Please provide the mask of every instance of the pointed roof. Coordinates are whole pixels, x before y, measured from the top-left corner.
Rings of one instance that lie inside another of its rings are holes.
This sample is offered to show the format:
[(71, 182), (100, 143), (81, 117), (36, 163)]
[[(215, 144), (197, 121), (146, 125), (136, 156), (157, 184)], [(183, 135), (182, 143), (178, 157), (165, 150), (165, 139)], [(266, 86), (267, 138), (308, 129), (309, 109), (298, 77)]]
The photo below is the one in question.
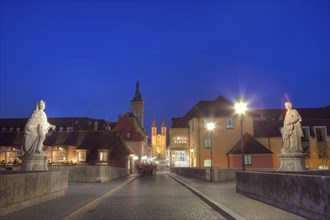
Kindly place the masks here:
[(232, 116), (235, 111), (233, 103), (222, 96), (218, 96), (215, 100), (209, 103), (199, 114), (200, 117), (225, 117)]
[(172, 128), (179, 128), (188, 127), (188, 121), (196, 117), (228, 117), (233, 115), (234, 111), (233, 107), (233, 103), (222, 96), (218, 96), (215, 100), (208, 100), (200, 101), (192, 108), (181, 118), (172, 118)]
[(154, 118), (152, 122), (152, 127), (156, 127), (156, 125), (157, 127), (156, 122)]
[[(141, 141), (143, 140), (143, 136), (141, 134), (134, 125), (133, 121), (135, 116), (131, 113), (130, 112), (126, 112), (119, 120), (115, 127), (111, 130), (114, 132), (118, 132), (123, 140), (126, 141)], [(126, 133), (130, 131), (131, 135), (128, 139), (126, 136)]]
[(162, 121), (162, 127), (166, 127), (166, 123), (164, 119)]
[(136, 87), (135, 95), (134, 98), (130, 101), (142, 101), (142, 94), (140, 92), (139, 83), (137, 80)]
[[(248, 133), (245, 133), (243, 136), (243, 143), (244, 153), (247, 154), (274, 154), (252, 136)], [(227, 154), (228, 155), (237, 154), (241, 154), (241, 138)]]

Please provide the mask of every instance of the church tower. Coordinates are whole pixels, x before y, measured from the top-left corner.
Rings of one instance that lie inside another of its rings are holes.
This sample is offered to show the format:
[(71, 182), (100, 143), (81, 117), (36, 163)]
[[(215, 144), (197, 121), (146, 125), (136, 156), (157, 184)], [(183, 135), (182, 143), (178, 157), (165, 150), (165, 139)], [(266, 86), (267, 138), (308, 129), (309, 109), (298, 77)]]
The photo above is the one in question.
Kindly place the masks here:
[(159, 135), (157, 132), (157, 127), (155, 119), (154, 119), (152, 123), (151, 132), (151, 138), (152, 152), (152, 156), (157, 158), (160, 159), (165, 159), (166, 157), (166, 151), (167, 137), (167, 133), (165, 120), (162, 121), (161, 132)]
[(139, 86), (139, 82), (137, 81), (136, 85), (136, 89), (134, 98), (131, 101), (131, 111), (135, 116), (140, 124), (143, 129), (144, 127), (144, 101), (142, 100), (142, 96), (140, 92)]
[(153, 119), (151, 130), (151, 137), (152, 153), (152, 157), (158, 157), (157, 146), (157, 127), (155, 119)]

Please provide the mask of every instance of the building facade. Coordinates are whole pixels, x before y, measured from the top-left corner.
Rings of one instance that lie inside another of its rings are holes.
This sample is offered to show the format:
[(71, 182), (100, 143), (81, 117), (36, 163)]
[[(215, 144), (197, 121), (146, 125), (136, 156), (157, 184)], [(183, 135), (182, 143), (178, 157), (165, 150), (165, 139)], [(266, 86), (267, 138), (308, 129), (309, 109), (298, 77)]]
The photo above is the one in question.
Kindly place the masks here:
[[(178, 166), (205, 168), (211, 166), (212, 163), (215, 168), (242, 168), (241, 135), (242, 130), (243, 147), (245, 154), (244, 162), (247, 168), (278, 168), (280, 164), (279, 155), (282, 148), (282, 139), (280, 129), (283, 125), (283, 121), (285, 114), (285, 110), (281, 109), (258, 109), (248, 110), (244, 116), (243, 122), (241, 131), (240, 115), (237, 115), (234, 108), (234, 103), (221, 96), (214, 100), (208, 101), (200, 101), (181, 118), (173, 118), (171, 128), (169, 129), (171, 162), (171, 166), (180, 167)], [(302, 117), (302, 128), (305, 135), (302, 141), (306, 156), (306, 164), (311, 168), (315, 168), (330, 167), (329, 161), (330, 143), (329, 145), (330, 122), (330, 106), (322, 108), (317, 108), (297, 109)], [(214, 130), (208, 130), (207, 125), (210, 121), (215, 124)]]
[(161, 133), (158, 133), (157, 130), (157, 125), (155, 120), (153, 120), (151, 130), (151, 140), (152, 152), (152, 156), (153, 158), (162, 159), (166, 159), (167, 157), (166, 153), (167, 145), (167, 130), (165, 120), (162, 120), (161, 131)]
[[(44, 150), (48, 156), (49, 162), (54, 164), (71, 163), (98, 165), (104, 165), (126, 167), (132, 171), (134, 167), (135, 160), (145, 157), (151, 149), (148, 144), (148, 137), (143, 126), (144, 124), (144, 103), (139, 89), (139, 85), (137, 81), (135, 95), (131, 102), (131, 108), (132, 112), (125, 113), (122, 117), (118, 117), (118, 122), (112, 122), (84, 117), (58, 118), (48, 118), (49, 123), (56, 126), (56, 130), (51, 132), (44, 142)], [(13, 161), (21, 159), (21, 146), (24, 135), (24, 128), (28, 118), (18, 119), (13, 118), (11, 119), (0, 119), (0, 160), (4, 164), (13, 164)]]

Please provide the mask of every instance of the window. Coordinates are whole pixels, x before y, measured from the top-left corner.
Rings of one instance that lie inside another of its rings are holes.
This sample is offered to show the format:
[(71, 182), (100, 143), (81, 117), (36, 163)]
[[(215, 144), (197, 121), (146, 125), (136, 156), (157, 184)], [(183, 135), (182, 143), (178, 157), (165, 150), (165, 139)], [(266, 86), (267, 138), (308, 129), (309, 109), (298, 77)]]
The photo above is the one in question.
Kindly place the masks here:
[(175, 161), (181, 161), (181, 162), (185, 161), (185, 152), (181, 151), (176, 151), (175, 154)]
[(310, 128), (307, 126), (302, 126), (303, 135), (302, 140), (302, 147), (303, 151), (307, 158), (310, 158), (310, 142), (309, 144), (310, 136)]
[(78, 155), (77, 161), (80, 162), (86, 162), (86, 151), (80, 151), (79, 150)]
[(107, 161), (108, 156), (108, 152), (104, 151), (101, 151), (99, 154), (99, 160), (102, 161)]
[(302, 138), (303, 143), (304, 141), (309, 141), (310, 137), (309, 127), (307, 126), (308, 127), (303, 126), (302, 129), (304, 138), (303, 136)]
[(204, 141), (204, 148), (211, 148), (212, 146), (212, 142), (210, 138), (205, 138)]
[(228, 118), (226, 122), (226, 128), (228, 129), (232, 129), (233, 127), (233, 118)]
[(252, 165), (252, 163), (251, 156), (249, 155), (244, 155), (244, 159), (245, 165)]
[(205, 161), (204, 159), (204, 167), (211, 167), (211, 160), (210, 159), (206, 159)]
[(126, 132), (126, 138), (131, 138), (131, 134), (133, 133), (129, 132)]
[(209, 118), (205, 118), (203, 121), (204, 128), (206, 129), (209, 127), (206, 125), (209, 125), (207, 124), (213, 121)]
[(317, 139), (318, 142), (325, 142), (326, 140), (326, 132), (325, 127), (316, 127), (315, 130), (315, 132)]

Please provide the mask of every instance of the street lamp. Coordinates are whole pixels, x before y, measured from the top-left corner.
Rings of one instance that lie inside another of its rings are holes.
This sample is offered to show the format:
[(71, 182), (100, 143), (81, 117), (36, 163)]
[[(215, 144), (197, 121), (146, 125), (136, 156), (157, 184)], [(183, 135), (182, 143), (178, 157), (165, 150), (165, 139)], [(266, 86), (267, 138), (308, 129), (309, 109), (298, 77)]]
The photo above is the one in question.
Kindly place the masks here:
[(242, 164), (242, 171), (245, 171), (245, 163), (243, 143), (243, 120), (245, 112), (247, 109), (247, 103), (244, 102), (243, 98), (240, 97), (238, 102), (236, 104), (235, 102), (235, 107), (236, 113), (240, 115), (240, 119), (241, 135), (241, 146)]
[(212, 131), (213, 131), (215, 127), (215, 123), (211, 122), (208, 122), (207, 125), (207, 129), (210, 133), (210, 143), (211, 141), (210, 149), (211, 147), (210, 152), (210, 156), (211, 160), (210, 163), (211, 161), (210, 168), (210, 182), (214, 181), (213, 180), (213, 150), (212, 135)]

